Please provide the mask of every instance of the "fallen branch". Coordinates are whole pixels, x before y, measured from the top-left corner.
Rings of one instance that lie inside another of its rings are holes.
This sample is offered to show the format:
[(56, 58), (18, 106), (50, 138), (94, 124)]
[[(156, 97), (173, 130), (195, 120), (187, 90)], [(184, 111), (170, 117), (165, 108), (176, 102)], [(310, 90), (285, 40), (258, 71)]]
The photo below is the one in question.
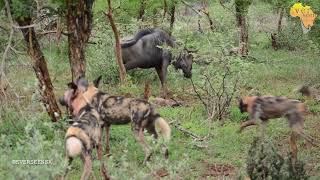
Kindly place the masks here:
[(206, 138), (201, 137), (198, 135), (197, 135), (194, 133), (180, 126), (180, 123), (173, 123), (177, 121), (175, 120), (174, 120), (172, 121), (168, 124), (172, 124), (173, 126), (184, 134), (190, 136), (194, 139), (198, 141), (202, 141)]

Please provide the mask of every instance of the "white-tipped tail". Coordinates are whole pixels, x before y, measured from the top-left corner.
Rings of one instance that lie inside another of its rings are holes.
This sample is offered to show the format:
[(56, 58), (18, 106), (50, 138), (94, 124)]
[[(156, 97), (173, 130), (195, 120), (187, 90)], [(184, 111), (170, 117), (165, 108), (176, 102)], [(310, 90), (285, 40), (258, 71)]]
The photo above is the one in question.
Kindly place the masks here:
[(66, 150), (68, 157), (72, 157), (72, 158), (77, 156), (81, 154), (83, 146), (81, 141), (78, 138), (74, 137), (70, 137), (66, 139)]
[(169, 141), (171, 137), (171, 129), (167, 122), (162, 118), (161, 117), (157, 117), (157, 119), (155, 121), (155, 127), (158, 134), (161, 135), (166, 142), (170, 142)]

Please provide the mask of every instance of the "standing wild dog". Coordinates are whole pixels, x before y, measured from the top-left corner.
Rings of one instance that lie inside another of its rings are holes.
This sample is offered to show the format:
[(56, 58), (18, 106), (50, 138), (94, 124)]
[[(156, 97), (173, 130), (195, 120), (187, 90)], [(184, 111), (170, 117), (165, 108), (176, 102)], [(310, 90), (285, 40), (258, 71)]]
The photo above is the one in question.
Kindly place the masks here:
[[(69, 162), (68, 166), (70, 166), (72, 162), (73, 158), (81, 154), (82, 159), (84, 164), (84, 168), (81, 180), (88, 180), (92, 170), (92, 160), (91, 153), (94, 148), (97, 148), (98, 160), (102, 161), (101, 130), (103, 123), (98, 112), (86, 102), (82, 101), (83, 97), (81, 92), (75, 90), (78, 88), (71, 83), (68, 87), (74, 90), (71, 90), (78, 93), (71, 93), (71, 91), (67, 92), (66, 96), (70, 96), (75, 101), (65, 101), (64, 99), (60, 100), (61, 105), (66, 105), (73, 108), (73, 118), (74, 119), (70, 120), (71, 124), (67, 131), (65, 136), (65, 140), (66, 156)], [(109, 179), (108, 175), (103, 163), (101, 162), (100, 161), (101, 165), (100, 169), (103, 179)], [(69, 167), (66, 169), (63, 179), (67, 174)], [(77, 98), (74, 97), (77, 96)]]
[[(168, 124), (159, 114), (155, 113), (154, 109), (151, 104), (144, 100), (140, 99), (130, 98), (126, 98), (122, 96), (111, 96), (105, 93), (98, 90), (98, 86), (101, 78), (101, 76), (95, 80), (93, 84), (89, 84), (83, 77), (77, 80), (77, 85), (72, 85), (78, 87), (77, 90), (69, 89), (62, 98), (64, 102), (72, 102), (68, 104), (64, 103), (71, 110), (72, 114), (78, 113), (75, 107), (75, 101), (80, 104), (84, 104), (88, 102), (97, 110), (101, 117), (104, 122), (104, 126), (106, 129), (106, 150), (108, 154), (110, 150), (109, 139), (109, 129), (112, 124), (127, 124), (131, 122), (131, 127), (133, 131), (135, 139), (139, 142), (145, 152), (145, 156), (144, 163), (150, 158), (152, 154), (151, 150), (144, 137), (144, 129), (146, 129), (154, 138), (158, 138), (158, 133), (162, 136), (166, 143), (170, 140), (171, 130)], [(166, 144), (164, 144), (165, 158), (168, 158), (168, 150)], [(81, 94), (82, 96), (81, 100), (78, 100), (78, 94)], [(82, 93), (77, 93), (79, 91)]]
[(297, 143), (296, 145), (297, 136), (299, 135), (309, 142), (315, 145), (315, 139), (308, 135), (304, 133), (303, 128), (303, 119), (302, 115), (306, 110), (304, 103), (300, 101), (291, 99), (287, 99), (286, 97), (266, 96), (247, 96), (239, 99), (239, 108), (241, 113), (248, 112), (251, 118), (247, 121), (242, 123), (239, 131), (241, 132), (245, 127), (253, 125), (257, 125), (257, 121), (259, 118), (262, 122), (262, 136), (264, 133), (268, 120), (277, 118), (286, 117), (292, 130), (292, 133), (290, 139), (290, 143), (292, 151), (293, 159), (292, 163), (295, 163), (297, 156)]

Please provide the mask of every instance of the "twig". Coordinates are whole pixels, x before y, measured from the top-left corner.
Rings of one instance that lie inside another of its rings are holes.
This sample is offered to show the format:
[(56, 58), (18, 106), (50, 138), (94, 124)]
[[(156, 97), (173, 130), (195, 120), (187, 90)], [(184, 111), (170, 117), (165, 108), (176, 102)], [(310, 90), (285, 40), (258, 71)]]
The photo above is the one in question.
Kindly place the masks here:
[(229, 8), (223, 4), (222, 0), (219, 0), (220, 5), (225, 9), (230, 12), (234, 15), (236, 15), (234, 11), (231, 10), (231, 8)]
[(33, 27), (37, 26), (35, 25), (37, 24), (33, 24), (25, 26), (19, 26), (12, 24), (12, 28), (13, 27), (17, 29), (25, 29)]
[(180, 1), (192, 10), (197, 14), (200, 16), (202, 16), (202, 14), (196, 9), (191, 5), (183, 0)]
[(204, 100), (203, 100), (201, 96), (196, 89), (196, 88), (192, 79), (191, 77), (191, 81), (193, 88), (193, 89), (197, 96), (203, 104), (205, 107), (207, 111), (207, 105)]
[[(0, 70), (0, 79), (1, 85), (0, 83), (1, 89), (1, 90), (5, 98), (5, 102), (7, 102), (7, 98), (5, 90), (3, 87), (3, 79), (7, 79), (5, 80), (8, 81), (5, 74), (4, 69), (5, 63), (9, 49), (10, 49), (14, 32), (14, 29), (11, 27), (8, 43), (3, 54)], [(11, 15), (10, 6), (8, 0), (5, 0), (5, 4), (7, 11), (8, 18), (11, 24), (13, 24), (12, 16)]]

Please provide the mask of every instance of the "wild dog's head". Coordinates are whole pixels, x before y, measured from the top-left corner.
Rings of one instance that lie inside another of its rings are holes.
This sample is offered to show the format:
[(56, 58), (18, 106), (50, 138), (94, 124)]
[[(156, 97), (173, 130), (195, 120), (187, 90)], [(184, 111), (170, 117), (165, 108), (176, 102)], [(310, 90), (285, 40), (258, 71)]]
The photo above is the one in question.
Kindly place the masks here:
[(175, 69), (182, 69), (184, 76), (184, 77), (189, 78), (193, 77), (192, 76), (192, 72), (193, 54), (191, 54), (197, 51), (195, 51), (189, 50), (185, 48), (183, 51), (182, 50), (176, 60), (172, 64), (174, 65)]
[(244, 96), (246, 97), (239, 98), (238, 101), (238, 108), (239, 108), (241, 113), (248, 112), (250, 113), (252, 110), (253, 104), (255, 101), (257, 97), (258, 96)]
[(96, 80), (94, 80), (92, 84), (89, 84), (87, 80), (83, 77), (80, 77), (76, 82), (76, 83), (72, 82), (68, 83), (68, 88), (65, 92), (63, 96), (59, 98), (59, 103), (64, 106), (66, 106), (72, 115), (77, 115), (80, 109), (83, 107), (92, 100), (93, 95), (98, 92), (97, 88), (101, 79), (100, 75)]

